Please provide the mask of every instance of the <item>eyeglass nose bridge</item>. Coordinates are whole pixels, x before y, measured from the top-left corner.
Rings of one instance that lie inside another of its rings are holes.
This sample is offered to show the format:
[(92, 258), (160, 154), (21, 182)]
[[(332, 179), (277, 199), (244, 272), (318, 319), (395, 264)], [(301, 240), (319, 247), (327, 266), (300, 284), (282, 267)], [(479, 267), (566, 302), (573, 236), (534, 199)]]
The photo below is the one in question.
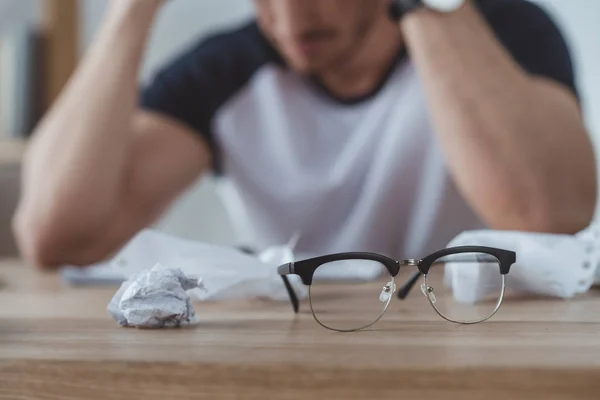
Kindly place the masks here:
[(412, 259), (406, 259), (408, 260), (399, 261), (398, 265), (399, 264), (401, 266), (413, 266), (417, 267), (421, 264), (422, 260)]

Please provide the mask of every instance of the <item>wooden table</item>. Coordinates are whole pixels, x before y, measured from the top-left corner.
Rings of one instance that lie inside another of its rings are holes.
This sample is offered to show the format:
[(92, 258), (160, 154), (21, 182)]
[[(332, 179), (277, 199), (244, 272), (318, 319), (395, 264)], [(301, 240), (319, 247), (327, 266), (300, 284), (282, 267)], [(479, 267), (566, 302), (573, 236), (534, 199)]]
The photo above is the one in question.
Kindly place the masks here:
[[(0, 399), (199, 399), (203, 398), (218, 399), (367, 399), (520, 399), (600, 399), (600, 294), (597, 290), (570, 301), (543, 299), (506, 300), (498, 314), (486, 323), (468, 326), (451, 324), (440, 319), (417, 289), (404, 303), (394, 298), (387, 314), (373, 329), (355, 333), (339, 333), (326, 330), (316, 323), (304, 303), (300, 315), (294, 316), (289, 305), (262, 301), (252, 301), (234, 304), (196, 304), (196, 310), (202, 321), (197, 327), (171, 330), (140, 330), (120, 327), (106, 314), (106, 307), (116, 288), (68, 288), (62, 285), (56, 275), (40, 273), (15, 261), (0, 261)], [(349, 298), (347, 307), (356, 306)]]

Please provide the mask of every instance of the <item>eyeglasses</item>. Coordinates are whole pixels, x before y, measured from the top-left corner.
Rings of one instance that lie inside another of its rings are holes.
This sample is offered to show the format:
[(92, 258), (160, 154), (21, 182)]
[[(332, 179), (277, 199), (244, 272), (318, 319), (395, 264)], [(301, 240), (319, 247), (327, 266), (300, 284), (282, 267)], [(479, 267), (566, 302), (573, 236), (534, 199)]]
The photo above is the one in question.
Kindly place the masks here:
[[(412, 266), (419, 268), (397, 291), (398, 298), (405, 300), (422, 275), (421, 292), (439, 316), (447, 321), (460, 324), (474, 324), (484, 322), (496, 314), (502, 303), (506, 288), (505, 277), (516, 260), (516, 252), (501, 249), (477, 246), (464, 246), (442, 249), (419, 260), (413, 259), (399, 261), (376, 253), (354, 252), (326, 255), (285, 264), (278, 267), (295, 312), (300, 311), (298, 298), (287, 276), (296, 275), (309, 287), (308, 294), (312, 315), (321, 326), (334, 331), (347, 332), (362, 330), (371, 326), (380, 320), (387, 310), (396, 288), (395, 279), (401, 271), (401, 267)], [(462, 288), (479, 297), (476, 303), (457, 298), (452, 288), (458, 291)], [(352, 309), (347, 306), (349, 297), (355, 298)]]

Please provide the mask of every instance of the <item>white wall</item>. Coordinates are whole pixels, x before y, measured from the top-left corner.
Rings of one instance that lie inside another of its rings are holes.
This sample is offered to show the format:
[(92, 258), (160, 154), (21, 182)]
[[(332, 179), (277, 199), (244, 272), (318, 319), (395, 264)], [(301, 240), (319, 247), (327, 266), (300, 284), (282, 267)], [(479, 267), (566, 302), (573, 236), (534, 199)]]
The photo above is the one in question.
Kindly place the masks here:
[[(598, 163), (598, 170), (600, 175), (600, 32), (600, 1), (594, 0), (533, 0), (546, 8), (556, 20), (562, 29), (570, 46), (574, 58), (579, 89), (582, 99), (586, 122), (595, 144)], [(600, 218), (600, 207), (596, 209), (596, 219)]]
[(534, 0), (546, 8), (560, 25), (570, 45), (576, 64), (576, 71), (579, 82), (579, 86), (584, 102), (584, 109), (588, 126), (593, 133), (596, 141), (600, 144), (600, 1), (594, 0)]
[[(149, 48), (142, 70), (142, 79), (147, 79), (155, 69), (193, 40), (216, 29), (233, 25), (251, 15), (251, 0), (172, 0), (165, 8), (158, 19), (149, 44)], [(542, 5), (550, 12), (563, 30), (572, 48), (575, 59), (580, 89), (583, 97), (587, 123), (597, 143), (600, 143), (600, 25), (600, 0), (533, 0)], [(220, 243), (231, 243), (236, 241), (233, 229), (211, 183), (202, 181), (192, 188), (159, 224), (162, 230), (189, 238)], [(107, 0), (84, 0), (83, 17), (83, 38), (82, 49), (89, 44), (101, 20)]]
[[(167, 3), (159, 15), (154, 27), (142, 71), (143, 78), (147, 79), (153, 70), (200, 36), (235, 24), (246, 19), (252, 15), (252, 9), (251, 0), (173, 0)], [(82, 10), (84, 23), (82, 24), (83, 36), (82, 46), (89, 44), (100, 23), (106, 8), (107, 0), (84, 0), (84, 5)]]
[(40, 0), (0, 0), (0, 35), (15, 28), (22, 28), (23, 25), (30, 26), (38, 22), (40, 15)]

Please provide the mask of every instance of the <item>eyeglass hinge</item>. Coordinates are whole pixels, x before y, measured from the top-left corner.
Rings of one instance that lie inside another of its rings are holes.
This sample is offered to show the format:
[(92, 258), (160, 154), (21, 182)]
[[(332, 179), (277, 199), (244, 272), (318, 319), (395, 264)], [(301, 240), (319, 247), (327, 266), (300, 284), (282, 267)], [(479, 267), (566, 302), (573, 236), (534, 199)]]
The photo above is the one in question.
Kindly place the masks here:
[(294, 270), (294, 262), (291, 262), (287, 265), (289, 265), (289, 272), (290, 274), (294, 274), (295, 273)]

